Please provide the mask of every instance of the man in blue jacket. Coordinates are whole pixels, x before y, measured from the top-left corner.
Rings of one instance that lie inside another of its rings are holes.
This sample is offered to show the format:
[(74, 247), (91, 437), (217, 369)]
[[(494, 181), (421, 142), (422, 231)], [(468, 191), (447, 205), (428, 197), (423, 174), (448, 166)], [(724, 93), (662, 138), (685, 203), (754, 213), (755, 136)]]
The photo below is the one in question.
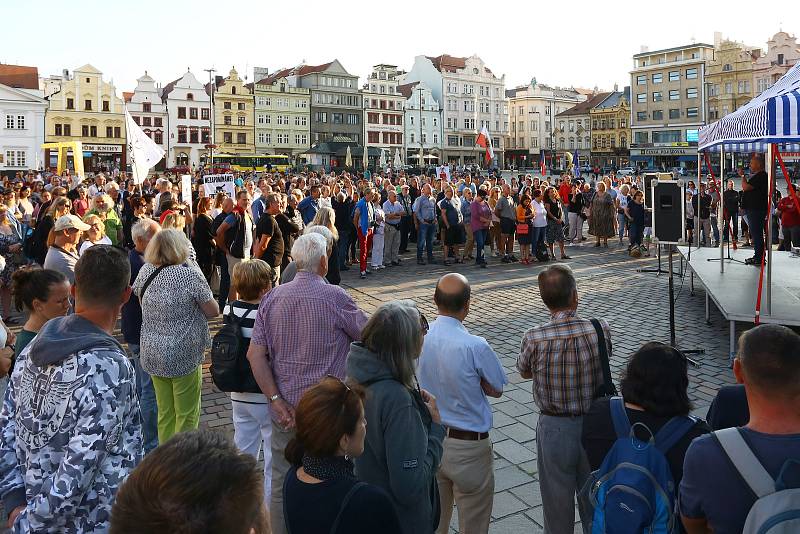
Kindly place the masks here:
[(306, 197), (298, 204), (297, 208), (300, 212), (304, 225), (309, 225), (314, 218), (319, 208), (319, 198), (321, 193), (319, 185), (315, 185), (310, 188), (310, 196)]

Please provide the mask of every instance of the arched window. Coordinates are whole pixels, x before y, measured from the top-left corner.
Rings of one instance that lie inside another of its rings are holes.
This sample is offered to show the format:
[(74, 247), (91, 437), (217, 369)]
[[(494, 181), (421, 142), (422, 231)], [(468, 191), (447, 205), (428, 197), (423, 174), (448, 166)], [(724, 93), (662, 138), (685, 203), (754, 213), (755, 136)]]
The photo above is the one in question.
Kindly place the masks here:
[(195, 100), (194, 99), (193, 93), (187, 93), (186, 98), (186, 100), (191, 101)]
[(231, 88), (231, 94), (235, 95), (236, 93), (236, 88), (237, 87), (233, 86)]

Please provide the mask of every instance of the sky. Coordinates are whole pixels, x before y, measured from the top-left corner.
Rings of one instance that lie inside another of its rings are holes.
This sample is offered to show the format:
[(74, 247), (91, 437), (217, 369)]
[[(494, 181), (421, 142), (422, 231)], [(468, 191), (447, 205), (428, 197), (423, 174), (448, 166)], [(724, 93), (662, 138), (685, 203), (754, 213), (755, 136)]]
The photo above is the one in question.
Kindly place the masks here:
[(313, 65), (337, 59), (364, 83), (374, 64), (389, 63), (409, 71), (416, 55), (480, 56), (496, 75), (505, 75), (506, 88), (527, 84), (535, 77), (537, 82), (559, 86), (610, 89), (630, 84), (631, 57), (645, 45), (652, 51), (697, 42), (713, 43), (715, 30), (723, 33), (723, 37), (766, 49), (766, 41), (780, 29), (800, 35), (800, 2), (780, 2), (780, 14), (763, 3), (727, 0), (653, 2), (621, 0), (614, 2), (573, 0), (569, 3), (493, 0), (375, 2), (367, 0), (239, 0), (228, 2), (169, 0), (106, 1), (93, 0), (0, 0), (3, 19), (30, 22), (4, 25), (0, 43), (0, 63), (37, 66), (42, 77), (91, 63), (116, 85), (117, 92), (132, 91), (144, 71), (163, 85), (177, 78), (189, 67), (201, 81), (208, 76), (203, 70), (214, 66), (224, 77), (233, 66), (251, 82), (253, 66), (266, 67), (270, 72), (304, 62)]

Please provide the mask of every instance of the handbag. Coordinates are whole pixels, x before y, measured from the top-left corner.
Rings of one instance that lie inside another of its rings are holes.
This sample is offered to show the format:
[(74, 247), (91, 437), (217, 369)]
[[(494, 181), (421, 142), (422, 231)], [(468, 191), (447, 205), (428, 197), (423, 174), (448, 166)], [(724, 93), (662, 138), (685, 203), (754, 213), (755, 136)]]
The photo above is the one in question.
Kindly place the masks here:
[(529, 232), (529, 224), (525, 223), (517, 223), (516, 229), (516, 233), (519, 235), (527, 235)]
[(611, 376), (608, 351), (604, 333), (599, 320), (595, 319), (590, 320), (597, 334), (599, 346), (599, 354), (601, 362), (601, 367), (603, 374), (603, 383), (595, 390), (594, 399), (606, 397), (617, 396), (618, 393)]

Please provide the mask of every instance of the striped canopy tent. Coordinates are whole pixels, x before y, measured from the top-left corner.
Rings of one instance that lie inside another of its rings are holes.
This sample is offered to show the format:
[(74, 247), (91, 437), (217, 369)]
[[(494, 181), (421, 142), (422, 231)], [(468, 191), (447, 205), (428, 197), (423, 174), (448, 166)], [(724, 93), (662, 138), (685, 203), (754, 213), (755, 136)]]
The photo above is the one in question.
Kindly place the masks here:
[(723, 148), (726, 152), (766, 152), (768, 145), (777, 144), (780, 151), (800, 151), (800, 63), (798, 63), (771, 87), (742, 107), (712, 124), (700, 128), (699, 133), (698, 150), (718, 151)]
[[(701, 167), (701, 152), (753, 152), (766, 153), (770, 205), (776, 185), (773, 161), (776, 151), (800, 152), (800, 62), (773, 85), (742, 107), (712, 124), (700, 128), (698, 144), (698, 173)], [(766, 315), (771, 315), (772, 246), (766, 246), (766, 266), (762, 262), (755, 313), (755, 323), (760, 321), (763, 286), (765, 296), (764, 309)], [(766, 220), (766, 243), (771, 243), (772, 229), (772, 217), (768, 216)], [(720, 270), (724, 273), (724, 261), (720, 261)], [(722, 259), (722, 243), (720, 243), (720, 259)], [(795, 201), (800, 205), (797, 196), (793, 195)], [(724, 157), (719, 155), (722, 162)]]

